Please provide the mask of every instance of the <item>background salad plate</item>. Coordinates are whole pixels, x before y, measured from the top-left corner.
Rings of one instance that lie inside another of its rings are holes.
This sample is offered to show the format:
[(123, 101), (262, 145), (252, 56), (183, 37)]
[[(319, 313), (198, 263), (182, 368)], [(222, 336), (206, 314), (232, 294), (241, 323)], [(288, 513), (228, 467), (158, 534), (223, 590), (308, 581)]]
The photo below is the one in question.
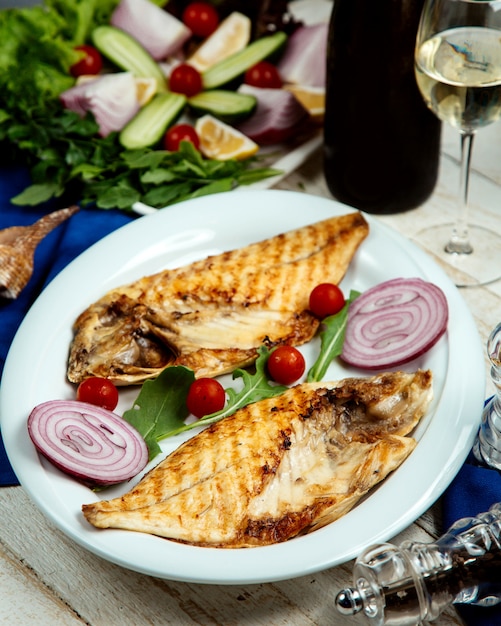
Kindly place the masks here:
[[(281, 544), (247, 549), (220, 549), (189, 546), (145, 534), (116, 530), (99, 530), (86, 523), (80, 505), (102, 498), (114, 497), (130, 489), (126, 483), (97, 494), (62, 473), (37, 454), (25, 426), (32, 407), (46, 400), (74, 398), (75, 390), (66, 380), (65, 373), (73, 322), (80, 312), (111, 288), (166, 268), (173, 268), (216, 253), (235, 248), (354, 209), (329, 200), (297, 192), (270, 190), (240, 190), (195, 199), (138, 219), (101, 240), (75, 260), (52, 281), (29, 311), (12, 344), (3, 375), (0, 403), (3, 437), (11, 463), (24, 489), (48, 518), (78, 544), (116, 564), (157, 577), (183, 581), (225, 584), (259, 583), (296, 577), (329, 568), (355, 557), (369, 544), (387, 540), (412, 523), (443, 493), (465, 460), (475, 436), (485, 392), (483, 351), (473, 319), (458, 291), (439, 267), (414, 245), (369, 216), (371, 234), (361, 246), (341, 285), (346, 294), (352, 288), (362, 291), (379, 282), (399, 276), (417, 276), (439, 285), (447, 296), (450, 312), (448, 331), (430, 351), (402, 369), (430, 368), (434, 375), (434, 399), (430, 410), (414, 433), (419, 443), (405, 463), (343, 518), (315, 532)], [(333, 362), (325, 379), (334, 380), (363, 372)], [(169, 453), (194, 431), (162, 441), (162, 452)], [(130, 406), (139, 389), (122, 391), (119, 412)], [(308, 364), (312, 364), (319, 346), (316, 339), (302, 349)], [(223, 383), (231, 384), (230, 376)]]

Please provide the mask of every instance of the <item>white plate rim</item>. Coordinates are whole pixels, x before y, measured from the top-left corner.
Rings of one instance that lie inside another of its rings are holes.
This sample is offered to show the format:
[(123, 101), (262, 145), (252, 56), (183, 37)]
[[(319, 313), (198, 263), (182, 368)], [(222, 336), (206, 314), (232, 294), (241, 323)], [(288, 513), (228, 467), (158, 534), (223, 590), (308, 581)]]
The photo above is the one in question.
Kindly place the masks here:
[[(15, 337), (5, 365), (0, 396), (0, 411), (3, 437), (8, 456), (22, 485), (35, 503), (52, 522), (77, 543), (95, 554), (124, 567), (156, 577), (190, 582), (220, 584), (249, 584), (288, 579), (333, 567), (353, 558), (369, 545), (387, 540), (408, 526), (433, 504), (453, 479), (469, 452), (478, 426), (485, 388), (483, 351), (474, 321), (459, 292), (441, 269), (416, 246), (371, 216), (366, 215), (372, 233), (362, 247), (382, 238), (387, 247), (402, 251), (401, 263), (395, 264), (394, 276), (408, 263), (414, 273), (439, 285), (447, 296), (450, 314), (448, 334), (437, 345), (437, 363), (446, 358), (448, 363), (440, 398), (415, 450), (406, 462), (371, 496), (340, 520), (316, 532), (283, 544), (243, 550), (226, 550), (188, 546), (146, 535), (114, 530), (100, 531), (91, 527), (75, 513), (54, 506), (63, 491), (67, 497), (83, 498), (80, 486), (68, 487), (68, 479), (38, 457), (24, 428), (27, 415), (34, 404), (44, 400), (36, 386), (42, 384), (59, 331), (52, 320), (43, 322), (43, 313), (50, 311), (88, 267), (99, 261), (111, 271), (104, 283), (123, 284), (122, 273), (134, 269), (134, 259), (141, 259), (141, 268), (147, 267), (151, 260), (142, 256), (145, 250), (152, 251), (154, 264), (162, 254), (163, 232), (174, 233), (170, 240), (191, 249), (182, 236), (181, 225), (192, 236), (194, 223), (200, 225), (194, 230), (207, 239), (194, 244), (210, 254), (222, 230), (231, 240), (233, 229), (248, 238), (254, 228), (266, 236), (354, 209), (329, 199), (292, 191), (272, 190), (237, 190), (231, 194), (217, 194), (189, 201), (138, 219), (109, 235), (82, 254), (56, 277), (33, 305)], [(90, 303), (104, 291), (99, 283), (91, 287), (81, 278), (87, 288), (79, 291), (60, 315), (63, 322), (75, 319), (83, 301)], [(43, 375), (30, 381), (30, 371)], [(242, 245), (235, 234), (235, 247)], [(377, 276), (380, 281), (393, 276)], [(89, 496), (80, 503), (93, 500)]]

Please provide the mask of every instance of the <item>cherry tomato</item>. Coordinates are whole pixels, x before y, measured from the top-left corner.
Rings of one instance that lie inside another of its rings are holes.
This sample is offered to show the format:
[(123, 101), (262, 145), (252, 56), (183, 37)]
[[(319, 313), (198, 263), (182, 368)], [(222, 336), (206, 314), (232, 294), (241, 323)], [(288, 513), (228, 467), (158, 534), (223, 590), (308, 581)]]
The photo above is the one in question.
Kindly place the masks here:
[(339, 312), (345, 304), (345, 299), (343, 294), (337, 285), (329, 283), (321, 283), (312, 290), (309, 300), (309, 308), (314, 315), (321, 319)]
[(117, 407), (119, 396), (118, 391), (115, 385), (107, 379), (98, 377), (92, 377), (85, 380), (79, 384), (76, 395), (77, 400), (91, 404), (113, 411)]
[(282, 80), (276, 67), (267, 61), (261, 61), (247, 70), (244, 77), (244, 82), (252, 86), (263, 88), (274, 88), (278, 89), (282, 87)]
[(188, 409), (195, 417), (200, 418), (220, 410), (224, 407), (226, 399), (225, 391), (221, 384), (216, 380), (212, 378), (201, 378), (196, 380), (192, 383), (188, 392), (186, 403)]
[(180, 146), (181, 141), (190, 141), (198, 151), (200, 147), (200, 139), (194, 127), (188, 124), (177, 124), (166, 131), (164, 138), (164, 146), (165, 150), (172, 152), (178, 151)]
[(75, 50), (83, 52), (85, 56), (70, 68), (70, 73), (75, 77), (83, 75), (96, 75), (101, 71), (103, 63), (100, 52), (95, 48), (89, 45), (80, 45), (75, 47)]
[(209, 36), (215, 31), (219, 24), (219, 16), (217, 11), (213, 5), (205, 2), (192, 2), (184, 9), (182, 16), (182, 21), (191, 31), (196, 37), (205, 38)]
[(272, 379), (278, 383), (288, 385), (298, 380), (303, 374), (305, 370), (305, 361), (303, 356), (299, 350), (292, 346), (285, 345), (277, 348), (270, 354), (267, 364), (268, 371)]
[(181, 63), (174, 68), (169, 79), (169, 87), (172, 92), (180, 93), (190, 97), (198, 93), (203, 89), (201, 74), (192, 66), (186, 63)]

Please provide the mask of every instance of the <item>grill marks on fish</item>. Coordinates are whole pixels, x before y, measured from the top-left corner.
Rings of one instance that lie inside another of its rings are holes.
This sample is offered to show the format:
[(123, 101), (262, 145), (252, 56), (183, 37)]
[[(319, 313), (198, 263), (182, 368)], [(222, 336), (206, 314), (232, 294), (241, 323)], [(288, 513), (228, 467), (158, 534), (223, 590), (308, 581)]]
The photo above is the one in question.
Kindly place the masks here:
[(343, 277), (358, 247), (368, 234), (368, 226), (361, 213), (350, 213), (278, 235), (267, 240), (205, 259), (177, 269), (166, 270), (111, 291), (81, 314), (75, 322), (68, 367), (68, 380), (77, 383), (89, 376), (101, 376), (109, 378), (118, 384), (135, 384), (156, 376), (166, 365), (184, 365), (193, 369), (197, 376), (216, 376), (250, 364), (256, 359), (259, 346), (264, 344), (270, 347), (283, 343), (299, 345), (310, 340), (317, 330), (318, 320), (307, 310), (309, 294), (316, 284), (327, 281), (338, 283)]
[(428, 370), (414, 373), (395, 372), (367, 378), (346, 379), (335, 383), (304, 383), (290, 389), (281, 396), (252, 404), (208, 428), (183, 444), (147, 474), (130, 492), (119, 498), (83, 505), (83, 513), (89, 522), (99, 528), (119, 528), (149, 533), (182, 542), (203, 546), (238, 548), (266, 545), (287, 540), (330, 523), (349, 511), (367, 492), (401, 464), (415, 447), (415, 441), (408, 435), (426, 412), (432, 396), (432, 375)]

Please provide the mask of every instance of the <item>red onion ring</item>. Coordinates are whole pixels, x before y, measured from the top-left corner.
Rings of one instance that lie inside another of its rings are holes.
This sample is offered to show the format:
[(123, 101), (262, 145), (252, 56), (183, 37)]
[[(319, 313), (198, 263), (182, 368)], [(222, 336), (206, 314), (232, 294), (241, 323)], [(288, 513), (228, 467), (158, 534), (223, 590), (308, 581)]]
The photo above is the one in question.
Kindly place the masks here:
[(236, 126), (238, 130), (260, 145), (269, 145), (284, 141), (293, 135), (308, 117), (308, 112), (298, 101), (293, 94), (286, 90), (254, 87), (244, 83), (239, 87), (238, 92), (255, 96), (257, 100), (257, 106), (253, 115)]
[(429, 350), (446, 331), (448, 320), (448, 307), (445, 295), (438, 286), (418, 278), (397, 278), (378, 284), (362, 294), (350, 305), (344, 343), (341, 358), (347, 363), (363, 369), (378, 369), (397, 366), (408, 362)]
[(42, 403), (34, 408), (28, 419), (28, 432), (38, 451), (61, 470), (85, 482), (100, 485), (110, 485), (125, 481), (133, 477), (145, 467), (148, 461), (148, 449), (144, 440), (134, 427), (113, 412), (90, 404), (71, 400), (56, 400)]

